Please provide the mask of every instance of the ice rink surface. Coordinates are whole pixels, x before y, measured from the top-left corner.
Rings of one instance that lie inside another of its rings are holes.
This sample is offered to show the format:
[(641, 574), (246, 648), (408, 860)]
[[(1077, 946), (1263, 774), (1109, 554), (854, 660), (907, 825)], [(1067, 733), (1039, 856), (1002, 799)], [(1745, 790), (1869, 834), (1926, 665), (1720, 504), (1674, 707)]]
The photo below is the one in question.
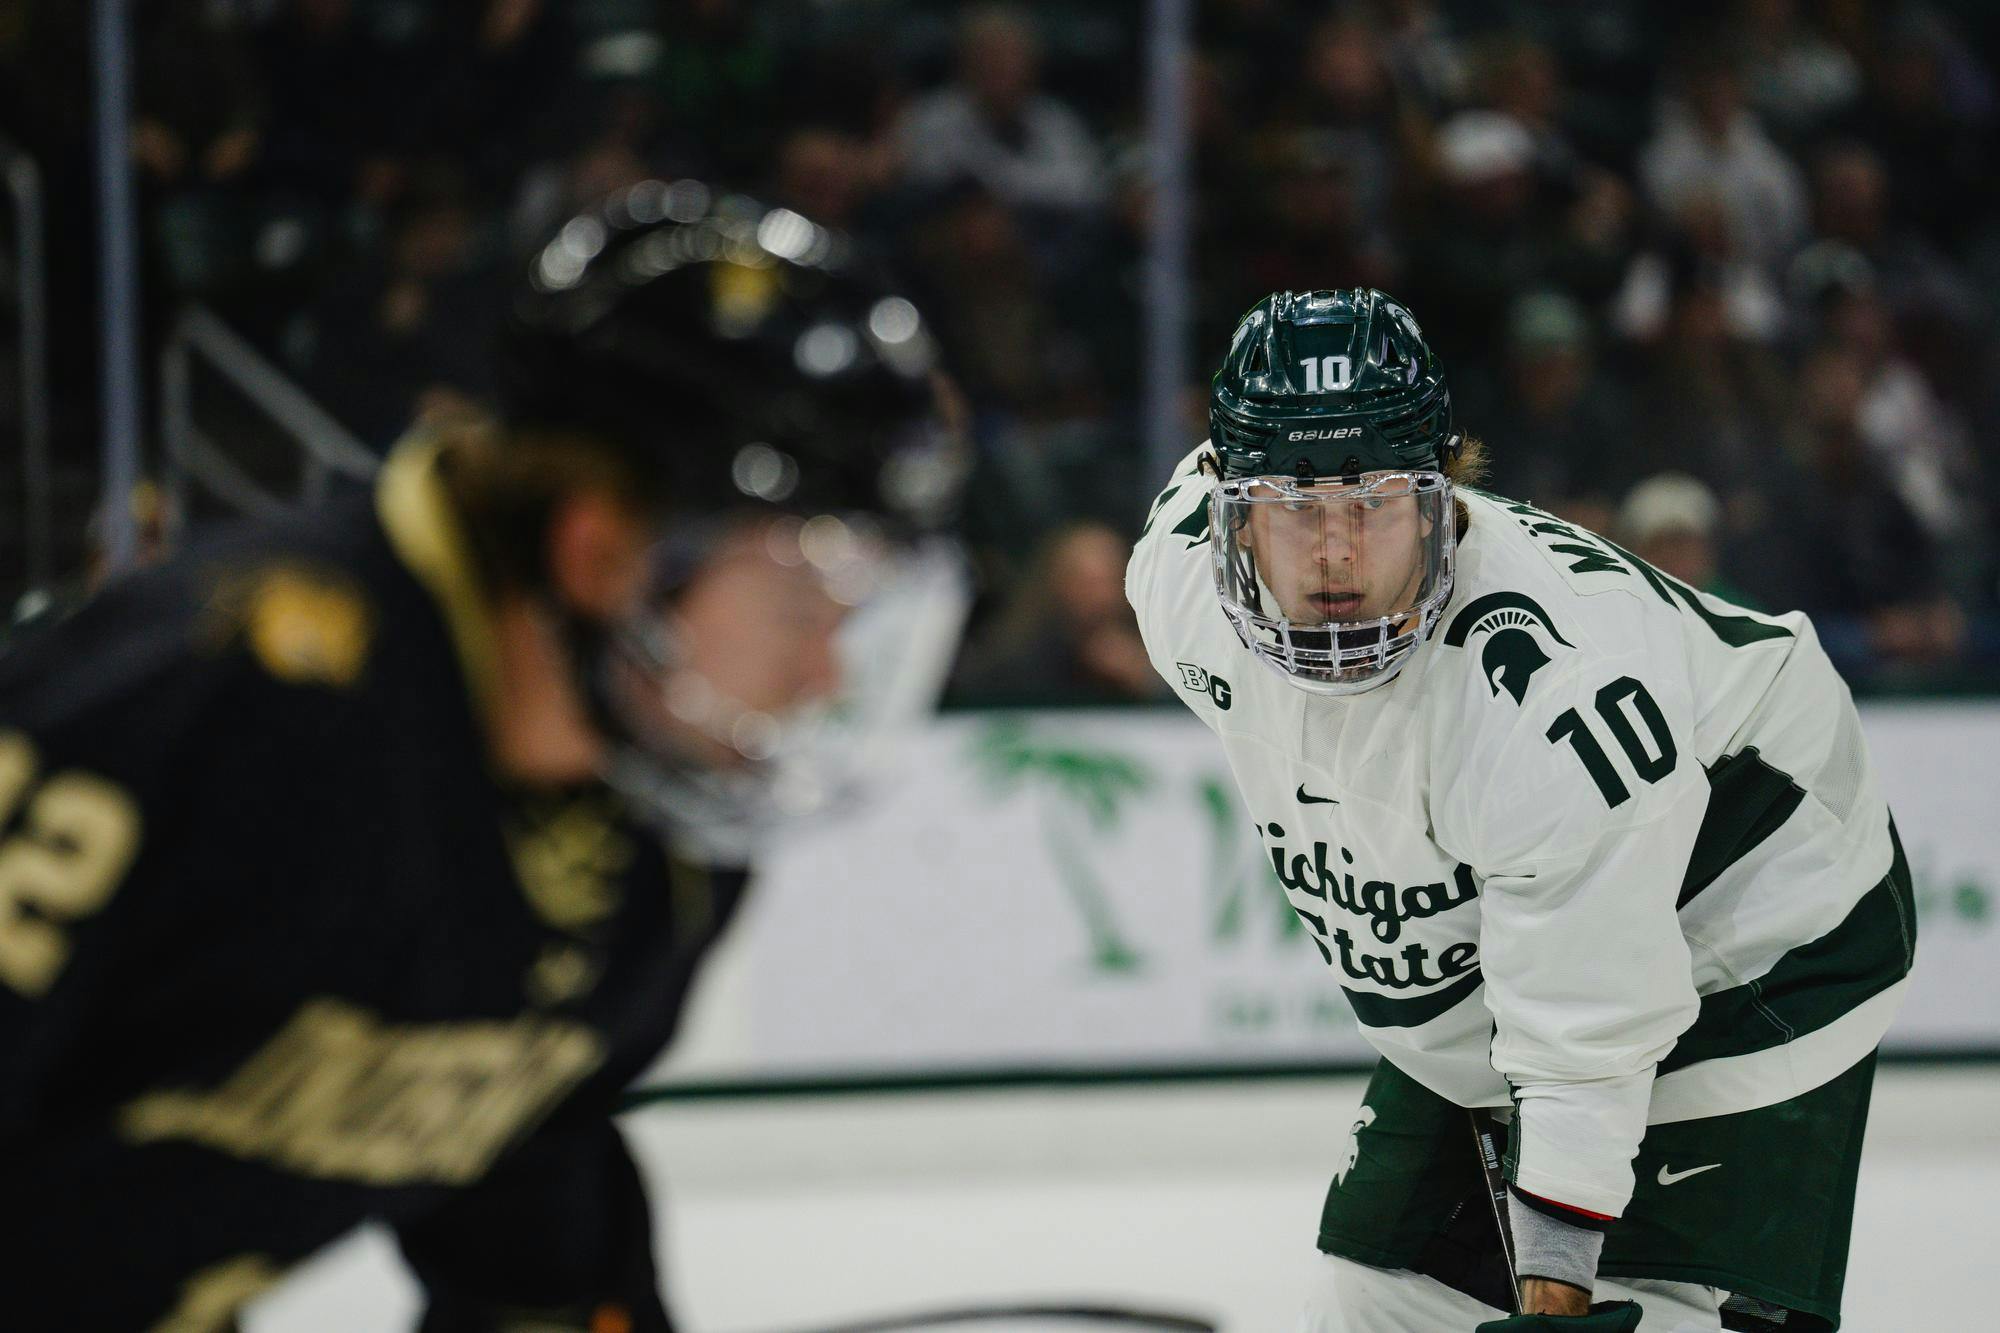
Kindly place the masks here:
[[(662, 1254), (675, 1311), (687, 1333), (791, 1333), (870, 1314), (971, 1303), (1076, 1298), (1206, 1314), (1232, 1333), (1286, 1333), (1310, 1268), (1318, 1205), (1362, 1090), (1362, 1080), (1328, 1078), (932, 1093), (738, 1098), (667, 1103), (635, 1111), (623, 1122), (663, 1207)], [(2000, 1239), (2000, 1066), (1887, 1067), (1877, 1080), (1847, 1287), (1845, 1329), (1867, 1333), (2000, 1328), (1991, 1294), (1994, 1246)], [(247, 1333), (370, 1333), (411, 1328), (419, 1302), (385, 1234), (370, 1230), (324, 1254), (251, 1310)]]

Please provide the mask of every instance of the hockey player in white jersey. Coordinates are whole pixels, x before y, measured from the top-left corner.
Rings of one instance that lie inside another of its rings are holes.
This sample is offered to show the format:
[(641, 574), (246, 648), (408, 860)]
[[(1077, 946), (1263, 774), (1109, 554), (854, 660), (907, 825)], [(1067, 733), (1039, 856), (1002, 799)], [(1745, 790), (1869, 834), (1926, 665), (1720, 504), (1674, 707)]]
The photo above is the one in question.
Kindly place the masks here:
[[(1803, 615), (1758, 615), (1687, 587), (1607, 541), (1525, 504), (1469, 489), (1480, 451), (1455, 430), (1445, 376), (1409, 311), (1377, 291), (1275, 293), (1244, 317), (1212, 387), (1210, 440), (1185, 458), (1154, 507), (1126, 581), (1154, 666), (1220, 739), (1279, 882), (1381, 1059), (1321, 1220), (1322, 1273), (1301, 1328), (1316, 1333), (1694, 1333), (1835, 1328), (1875, 1049), (1902, 994), (1915, 943), (1909, 876), (1847, 692)], [(1508, 1272), (1465, 1109), (1488, 1107), (1508, 1123), (1504, 1169), (1516, 1272)]]

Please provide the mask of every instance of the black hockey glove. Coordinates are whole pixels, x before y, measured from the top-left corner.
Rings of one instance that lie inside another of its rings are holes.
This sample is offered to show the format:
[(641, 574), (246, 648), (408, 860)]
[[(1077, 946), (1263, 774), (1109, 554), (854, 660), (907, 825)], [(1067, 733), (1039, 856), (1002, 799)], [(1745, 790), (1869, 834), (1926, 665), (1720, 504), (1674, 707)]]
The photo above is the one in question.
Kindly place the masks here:
[(1473, 1333), (1631, 1333), (1639, 1327), (1642, 1309), (1635, 1301), (1598, 1303), (1592, 1306), (1590, 1314), (1578, 1316), (1521, 1315), (1485, 1322), (1477, 1326)]

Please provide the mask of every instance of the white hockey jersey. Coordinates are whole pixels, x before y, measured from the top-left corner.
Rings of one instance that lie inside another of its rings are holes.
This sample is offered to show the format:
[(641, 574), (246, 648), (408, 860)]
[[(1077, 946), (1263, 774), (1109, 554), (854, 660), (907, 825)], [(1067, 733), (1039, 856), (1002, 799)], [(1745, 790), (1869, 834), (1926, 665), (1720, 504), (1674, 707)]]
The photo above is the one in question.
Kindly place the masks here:
[(1632, 1196), (1631, 1160), (1647, 1125), (1750, 1110), (1796, 1096), (1843, 1072), (1877, 1045), (1901, 996), (1915, 941), (1908, 878), (1848, 693), (1803, 615), (1760, 616), (1687, 588), (1601, 538), (1525, 505), (1461, 489), (1467, 514), (1452, 596), (1433, 633), (1391, 683), (1355, 697), (1329, 698), (1298, 690), (1241, 644), (1218, 604), (1198, 450), (1158, 500), (1128, 567), (1127, 586), (1153, 665), (1220, 739), (1276, 876), (1374, 1047), (1409, 1076), (1464, 1106), (1517, 1104), (1519, 1188), (1578, 1209), (1618, 1217)]

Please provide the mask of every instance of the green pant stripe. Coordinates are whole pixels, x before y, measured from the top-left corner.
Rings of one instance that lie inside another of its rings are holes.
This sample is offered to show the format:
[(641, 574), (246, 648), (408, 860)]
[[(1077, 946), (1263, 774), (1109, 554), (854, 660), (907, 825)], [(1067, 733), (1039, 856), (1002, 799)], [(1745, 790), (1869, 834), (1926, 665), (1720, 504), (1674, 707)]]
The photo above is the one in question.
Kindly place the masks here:
[(1762, 1051), (1828, 1025), (1905, 976), (1912, 964), (1915, 934), (1914, 899), (1907, 862), (1892, 823), (1893, 862), (1888, 875), (1858, 902), (1841, 924), (1824, 936), (1788, 951), (1768, 973), (1752, 982), (1702, 997), (1698, 1017), (1658, 1069), (1662, 1075), (1703, 1060)]

